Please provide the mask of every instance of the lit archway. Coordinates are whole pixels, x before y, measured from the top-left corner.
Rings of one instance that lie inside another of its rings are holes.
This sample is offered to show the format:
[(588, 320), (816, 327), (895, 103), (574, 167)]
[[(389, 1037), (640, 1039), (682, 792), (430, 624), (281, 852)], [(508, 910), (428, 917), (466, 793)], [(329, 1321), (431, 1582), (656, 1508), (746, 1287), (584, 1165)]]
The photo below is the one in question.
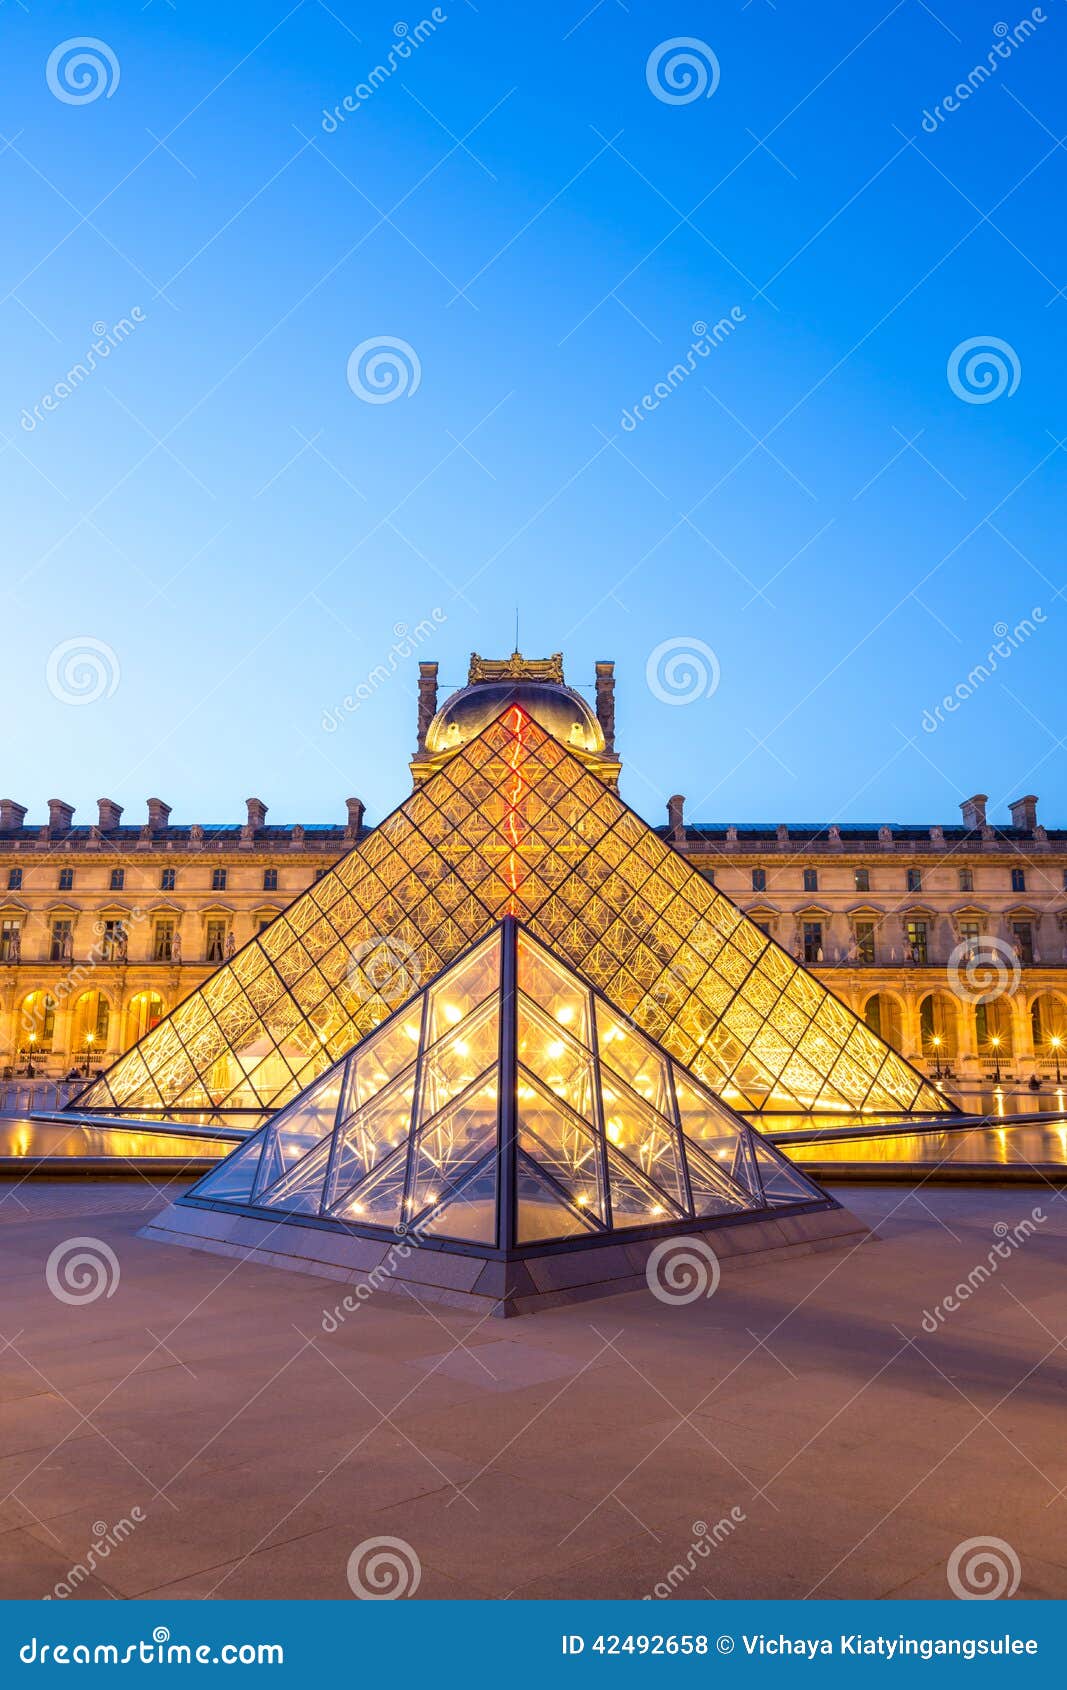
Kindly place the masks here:
[(919, 1006), (921, 1047), (923, 1057), (934, 1061), (939, 1055), (942, 1061), (956, 1057), (959, 1049), (959, 1021), (957, 1003), (950, 994), (942, 992), (929, 993), (922, 999)]
[(1030, 1011), (1032, 1039), (1035, 1053), (1042, 1055), (1050, 1055), (1056, 1050), (1067, 1051), (1067, 1010), (1062, 999), (1053, 992), (1038, 994), (1033, 1000)]
[(164, 1018), (165, 1010), (163, 1000), (157, 992), (148, 990), (136, 994), (130, 1001), (127, 1013), (127, 1026), (126, 1043), (128, 1048), (135, 1044), (158, 1024)]
[(102, 1059), (107, 1047), (110, 1022), (110, 1005), (106, 996), (100, 990), (88, 990), (80, 995), (73, 1005), (71, 1031), (70, 1054), (76, 1064)]
[(40, 990), (29, 994), (22, 1000), (17, 1013), (16, 1026), (17, 1054), (21, 1060), (32, 1060), (37, 1055), (48, 1055), (52, 1050), (55, 1030), (56, 1000), (50, 993)]
[(1000, 996), (977, 1003), (974, 1008), (976, 1042), (977, 1050), (982, 1057), (989, 1058), (999, 1054), (1001, 1059), (1011, 1056), (1014, 1050), (1013, 1021), (1010, 1002), (1004, 997)]
[(903, 1019), (899, 1003), (892, 995), (884, 992), (873, 994), (866, 1002), (863, 1013), (867, 1026), (880, 1037), (898, 1051), (903, 1047)]

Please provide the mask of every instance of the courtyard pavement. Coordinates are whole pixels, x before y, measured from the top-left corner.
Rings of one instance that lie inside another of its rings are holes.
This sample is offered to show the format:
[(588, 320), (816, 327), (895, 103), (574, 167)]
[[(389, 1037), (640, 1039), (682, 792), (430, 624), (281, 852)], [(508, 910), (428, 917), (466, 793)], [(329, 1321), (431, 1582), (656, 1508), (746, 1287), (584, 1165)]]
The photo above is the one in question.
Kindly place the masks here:
[[(136, 1230), (174, 1194), (137, 1181), (65, 1180), (0, 1184), (0, 1596), (105, 1598), (344, 1598), (378, 1577), (424, 1598), (753, 1597), (946, 1597), (956, 1581), (992, 1577), (1021, 1597), (1067, 1597), (1067, 1202), (1054, 1188), (846, 1187), (835, 1193), (880, 1236), (855, 1249), (793, 1257), (725, 1273), (715, 1295), (668, 1306), (646, 1290), (501, 1323), (382, 1293), (335, 1323), (343, 1285), (140, 1240)], [(982, 1263), (955, 1313), (943, 1302)], [(77, 1270), (75, 1238), (100, 1269)], [(105, 1544), (89, 1576), (81, 1575), (94, 1542)], [(375, 1539), (400, 1540), (376, 1560)], [(1001, 1539), (988, 1553), (959, 1546)]]

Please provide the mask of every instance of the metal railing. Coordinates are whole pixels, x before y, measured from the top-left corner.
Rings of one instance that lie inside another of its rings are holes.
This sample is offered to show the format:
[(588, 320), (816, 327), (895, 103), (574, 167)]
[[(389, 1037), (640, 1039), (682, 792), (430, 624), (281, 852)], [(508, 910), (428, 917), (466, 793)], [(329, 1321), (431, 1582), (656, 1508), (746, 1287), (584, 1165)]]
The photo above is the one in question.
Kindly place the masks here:
[(0, 1115), (25, 1115), (40, 1111), (49, 1112), (62, 1109), (87, 1082), (83, 1079), (75, 1081), (61, 1081), (37, 1079), (19, 1079), (8, 1081), (0, 1081)]

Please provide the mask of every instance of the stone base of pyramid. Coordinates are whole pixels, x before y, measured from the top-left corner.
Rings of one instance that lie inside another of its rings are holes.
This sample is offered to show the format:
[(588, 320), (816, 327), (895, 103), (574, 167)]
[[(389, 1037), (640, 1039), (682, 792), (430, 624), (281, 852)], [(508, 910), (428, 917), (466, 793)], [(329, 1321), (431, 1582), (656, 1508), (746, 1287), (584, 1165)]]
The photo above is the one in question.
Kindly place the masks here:
[[(505, 1258), (464, 1250), (353, 1235), (286, 1217), (285, 1222), (224, 1211), (186, 1201), (174, 1202), (141, 1231), (141, 1237), (334, 1280), (347, 1287), (345, 1296), (337, 1296), (334, 1317), (340, 1321), (379, 1294), (399, 1295), (503, 1318), (647, 1288), (646, 1265), (665, 1235), (636, 1239), (606, 1238), (572, 1243), (563, 1249), (544, 1246)], [(722, 1272), (804, 1254), (857, 1245), (873, 1237), (868, 1228), (845, 1208), (830, 1200), (823, 1204), (678, 1228), (666, 1235), (681, 1247), (690, 1239), (711, 1248)]]

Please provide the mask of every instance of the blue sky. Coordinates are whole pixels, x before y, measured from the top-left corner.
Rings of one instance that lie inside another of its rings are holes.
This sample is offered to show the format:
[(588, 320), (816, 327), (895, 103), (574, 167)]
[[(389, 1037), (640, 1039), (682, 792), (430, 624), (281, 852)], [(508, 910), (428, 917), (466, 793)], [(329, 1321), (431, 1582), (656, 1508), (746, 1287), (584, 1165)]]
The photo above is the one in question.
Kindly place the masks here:
[[(625, 796), (653, 820), (676, 790), (699, 820), (954, 820), (960, 798), (986, 790), (994, 818), (1032, 789), (1050, 826), (1067, 822), (1061, 719), (1063, 410), (1067, 153), (1057, 146), (1067, 42), (1067, 5), (999, 12), (953, 0), (677, 7), (568, 0), (527, 9), (450, 0), (410, 47), (430, 8), (154, 0), (141, 6), (7, 3), (5, 37), (2, 480), (5, 526), (0, 622), (16, 728), (6, 737), (0, 786), (42, 819), (47, 796), (67, 798), (86, 822), (105, 793), (139, 821), (149, 792), (173, 804), (175, 821), (238, 819), (255, 792), (277, 821), (339, 819), (351, 793), (380, 816), (406, 793), (417, 663), (409, 658), (331, 733), (322, 719), (388, 658), (396, 626), (438, 620), (420, 652), (461, 683), (470, 651), (507, 653), (518, 606), (525, 651), (564, 650), (569, 680), (590, 684), (595, 659), (615, 658)], [(84, 35), (110, 50), (99, 98), (58, 99), (45, 73), (53, 48)], [(345, 379), (354, 347), (402, 340), (409, 392), (370, 404)], [(649, 86), (675, 38), (693, 39), (710, 96), (664, 101)], [(995, 336), (1005, 392), (954, 390), (947, 369), (959, 346)], [(695, 652), (718, 686), (681, 705), (662, 696), (663, 648)], [(632, 429), (621, 420), (733, 309), (733, 328)], [(67, 396), (41, 407), (107, 324), (133, 324)], [(71, 703), (68, 650), (96, 641), (91, 703)], [(1042, 613), (989, 676), (965, 684), (998, 635)], [(955, 111), (942, 100), (1006, 38), (1007, 50)], [(322, 121), (379, 66), (390, 71), (342, 122)], [(946, 693), (960, 707), (923, 726)]]

